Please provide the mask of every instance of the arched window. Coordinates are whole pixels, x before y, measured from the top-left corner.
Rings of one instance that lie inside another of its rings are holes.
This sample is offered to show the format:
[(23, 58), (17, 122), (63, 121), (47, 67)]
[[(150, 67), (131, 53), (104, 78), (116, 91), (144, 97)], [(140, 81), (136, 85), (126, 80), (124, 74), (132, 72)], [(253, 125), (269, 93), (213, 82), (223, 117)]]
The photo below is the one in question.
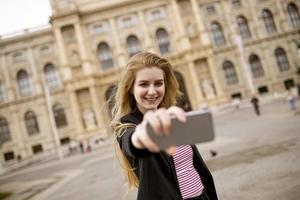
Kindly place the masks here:
[(221, 46), (226, 44), (226, 42), (223, 32), (221, 25), (217, 22), (213, 22), (211, 25), (211, 27), (213, 38), (214, 44), (217, 46)]
[(52, 107), (55, 120), (56, 126), (57, 127), (63, 127), (67, 125), (67, 122), (65, 113), (64, 109), (61, 104), (56, 104)]
[(6, 119), (2, 117), (0, 119), (0, 145), (6, 142), (11, 140), (10, 129), (9, 130), (9, 125)]
[(277, 48), (275, 51), (275, 55), (278, 67), (281, 72), (286, 71), (290, 69), (289, 63), (285, 50), (282, 48)]
[(32, 91), (31, 84), (31, 82), (28, 75), (26, 71), (22, 70), (17, 73), (17, 80), (19, 89), (21, 96), (27, 96), (31, 95)]
[(272, 13), (268, 9), (264, 9), (262, 12), (262, 17), (267, 33), (273, 33), (277, 31), (277, 30), (273, 17)]
[(133, 35), (130, 35), (127, 39), (127, 49), (129, 56), (130, 57), (131, 57), (136, 54), (136, 53), (141, 52), (141, 46), (139, 41), (137, 37)]
[(259, 78), (264, 76), (264, 72), (260, 59), (257, 55), (254, 54), (249, 57), (249, 61), (251, 68), (252, 74), (254, 78)]
[(165, 54), (170, 52), (170, 43), (169, 36), (166, 30), (162, 28), (159, 28), (156, 32), (156, 38), (157, 44), (159, 48), (161, 54)]
[(235, 68), (232, 62), (230, 61), (225, 61), (223, 64), (223, 69), (225, 78), (228, 85), (233, 85), (238, 83), (238, 79)]
[(27, 113), (26, 111), (24, 118), (28, 134), (28, 135), (32, 135), (37, 134), (39, 133), (39, 129), (38, 122), (36, 116), (32, 111), (28, 111)]
[(51, 89), (53, 89), (57, 88), (61, 86), (61, 81), (58, 73), (54, 66), (51, 64), (47, 64), (46, 66), (45, 64), (44, 71), (45, 77), (47, 86)]
[(251, 33), (249, 28), (248, 23), (246, 18), (242, 16), (239, 16), (237, 19), (238, 29), (239, 27), (239, 32), (242, 38), (242, 39), (246, 39), (251, 38)]
[(0, 102), (6, 101), (5, 100), (5, 89), (3, 84), (0, 80)]
[(98, 45), (97, 53), (98, 57), (101, 67), (103, 70), (107, 69), (112, 68), (114, 64), (113, 62), (113, 58), (112, 54), (111, 49), (107, 43), (103, 42)]
[(287, 7), (287, 9), (289, 17), (290, 25), (291, 23), (292, 27), (296, 28), (300, 27), (300, 17), (299, 12), (297, 6), (293, 3), (289, 3)]

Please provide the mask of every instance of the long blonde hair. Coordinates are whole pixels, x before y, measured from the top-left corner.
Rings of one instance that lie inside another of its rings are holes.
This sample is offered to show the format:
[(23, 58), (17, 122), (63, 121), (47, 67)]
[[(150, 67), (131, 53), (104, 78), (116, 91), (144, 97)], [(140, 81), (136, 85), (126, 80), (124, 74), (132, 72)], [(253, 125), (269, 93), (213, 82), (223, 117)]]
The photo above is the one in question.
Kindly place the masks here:
[[(136, 75), (138, 71), (144, 68), (156, 67), (162, 70), (164, 74), (165, 88), (165, 94), (159, 107), (167, 108), (175, 104), (176, 99), (179, 95), (179, 86), (174, 74), (171, 64), (165, 59), (158, 56), (158, 55), (148, 52), (142, 52), (137, 54), (130, 58), (122, 75), (117, 88), (115, 96), (114, 95), (115, 104), (112, 110), (112, 122), (111, 124), (114, 131), (116, 137), (120, 137), (125, 130), (130, 127), (134, 127), (136, 125), (128, 123), (124, 124), (120, 123), (120, 118), (128, 114), (136, 109), (136, 102), (134, 97), (131, 91), (133, 87)], [(115, 146), (117, 156), (121, 163), (121, 165), (124, 170), (126, 176), (129, 189), (133, 187), (138, 187), (139, 183), (138, 179), (135, 173), (133, 168), (127, 158), (124, 154), (120, 149), (118, 143)]]

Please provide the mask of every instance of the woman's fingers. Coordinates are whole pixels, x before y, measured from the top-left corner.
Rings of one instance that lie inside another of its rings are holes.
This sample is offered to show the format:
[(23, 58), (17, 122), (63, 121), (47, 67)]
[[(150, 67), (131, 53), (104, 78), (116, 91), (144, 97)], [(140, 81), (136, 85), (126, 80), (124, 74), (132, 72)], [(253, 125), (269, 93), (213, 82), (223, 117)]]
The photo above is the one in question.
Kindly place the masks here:
[[(162, 131), (163, 131), (162, 128), (160, 120), (157, 115), (158, 114), (156, 114), (152, 111), (148, 111), (144, 116), (144, 121), (145, 119), (147, 123), (149, 123), (152, 128), (153, 128), (154, 132), (160, 135), (161, 135)], [(146, 130), (146, 125), (145, 128)]]
[(143, 124), (138, 125), (135, 132), (132, 137), (132, 140), (136, 142), (135, 143), (139, 145), (135, 147), (139, 147), (139, 146), (147, 149), (152, 152), (156, 152), (160, 151), (160, 150), (157, 145), (157, 144), (153, 142), (149, 136), (146, 131), (146, 127), (145, 123), (141, 123)]
[(156, 114), (159, 119), (163, 133), (167, 135), (170, 133), (171, 125), (171, 116), (168, 114), (166, 109), (160, 109), (158, 110), (157, 110)]
[(176, 118), (180, 121), (182, 122), (186, 122), (186, 118), (184, 110), (178, 107), (174, 106), (170, 107), (167, 111), (168, 114)]
[[(143, 147), (148, 149), (149, 151), (156, 152), (160, 151), (156, 143), (152, 141), (152, 140), (148, 134), (146, 129), (146, 125), (148, 122), (153, 129), (155, 133), (159, 135), (164, 134), (168, 135), (170, 132), (172, 124), (171, 119), (173, 117), (177, 118), (178, 120), (182, 122), (186, 122), (186, 118), (185, 113), (181, 108), (174, 106), (172, 107), (171, 107), (167, 110), (163, 108), (161, 108), (155, 111), (149, 111), (144, 115), (144, 119), (142, 123), (137, 127), (136, 133), (138, 133), (138, 134), (134, 136), (135, 141), (139, 141), (139, 142)], [(173, 146), (168, 148), (167, 147), (166, 151), (169, 155), (173, 155), (177, 149)]]

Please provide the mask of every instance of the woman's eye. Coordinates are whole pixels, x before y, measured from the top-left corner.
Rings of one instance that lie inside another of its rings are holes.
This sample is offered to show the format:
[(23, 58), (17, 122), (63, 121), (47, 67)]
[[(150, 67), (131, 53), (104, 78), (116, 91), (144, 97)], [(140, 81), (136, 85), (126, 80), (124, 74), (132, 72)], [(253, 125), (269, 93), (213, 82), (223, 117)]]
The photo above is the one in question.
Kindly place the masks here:
[(143, 87), (147, 87), (148, 84), (144, 83), (140, 83), (142, 84), (139, 84), (139, 86)]
[(158, 86), (162, 86), (163, 84), (163, 82), (159, 82), (154, 85)]

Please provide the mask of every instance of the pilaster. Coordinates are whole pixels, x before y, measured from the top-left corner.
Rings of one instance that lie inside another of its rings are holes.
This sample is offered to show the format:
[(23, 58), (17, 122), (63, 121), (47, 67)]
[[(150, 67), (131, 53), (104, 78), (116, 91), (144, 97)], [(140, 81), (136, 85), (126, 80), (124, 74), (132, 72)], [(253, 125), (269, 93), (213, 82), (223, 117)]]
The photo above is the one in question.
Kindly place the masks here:
[(200, 13), (201, 13), (199, 8), (199, 4), (198, 4), (197, 0), (191, 0), (191, 1), (193, 12), (194, 15), (196, 20), (198, 32), (199, 32), (199, 37), (202, 45), (205, 46), (211, 45), (211, 43), (208, 34), (205, 30), (205, 27), (202, 20), (201, 21)]
[(67, 60), (65, 48), (63, 39), (60, 27), (54, 27), (54, 33), (56, 41), (58, 53), (59, 58), (61, 66), (62, 66), (62, 71), (64, 79), (65, 80), (70, 80), (72, 77), (71, 69), (66, 65), (68, 65)]
[(121, 67), (125, 66), (126, 62), (126, 57), (124, 51), (122, 51), (122, 49), (117, 32), (117, 29), (116, 24), (114, 18), (110, 18), (109, 21), (112, 32), (114, 42), (115, 46), (114, 47), (117, 57), (119, 66)]
[(89, 75), (93, 73), (93, 69), (91, 63), (90, 64), (87, 54), (86, 42), (85, 44), (84, 39), (82, 32), (81, 26), (79, 22), (78, 22), (74, 24), (75, 30), (75, 31), (78, 44), (79, 48), (80, 55), (83, 67), (83, 70), (85, 75)]

